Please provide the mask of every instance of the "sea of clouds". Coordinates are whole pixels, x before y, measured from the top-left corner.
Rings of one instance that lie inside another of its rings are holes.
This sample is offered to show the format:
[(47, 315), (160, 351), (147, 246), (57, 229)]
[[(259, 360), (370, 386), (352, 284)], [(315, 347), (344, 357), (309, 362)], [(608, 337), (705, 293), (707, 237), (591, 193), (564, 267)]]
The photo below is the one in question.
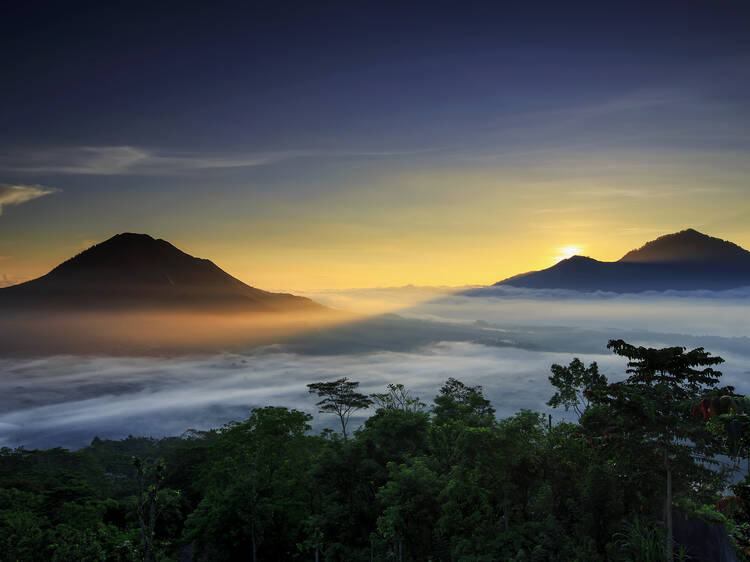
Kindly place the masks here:
[[(723, 384), (734, 384), (739, 392), (750, 392), (750, 291), (735, 291), (716, 294), (650, 294), (640, 295), (580, 294), (491, 289), (450, 294), (444, 288), (419, 290), (411, 286), (399, 297), (399, 289), (375, 289), (378, 294), (394, 293), (383, 301), (400, 303), (396, 313), (298, 336), (292, 340), (240, 352), (164, 357), (64, 356), (0, 359), (0, 445), (16, 447), (84, 446), (95, 436), (118, 439), (130, 434), (152, 436), (178, 435), (188, 428), (205, 429), (245, 418), (253, 406), (278, 405), (296, 408), (315, 414), (314, 428), (336, 427), (336, 420), (316, 412), (314, 396), (307, 394), (306, 384), (345, 376), (361, 382), (362, 392), (379, 392), (389, 383), (403, 383), (428, 404), (448, 377), (483, 386), (500, 416), (509, 416), (522, 407), (553, 414), (556, 420), (567, 416), (564, 412), (550, 410), (545, 404), (554, 391), (547, 380), (551, 363), (567, 364), (575, 356), (586, 362), (596, 361), (611, 380), (624, 377), (625, 362), (605, 349), (609, 338), (621, 337), (640, 346), (683, 345), (690, 348), (701, 346), (725, 359)], [(356, 311), (356, 294), (374, 303), (374, 294), (362, 289), (338, 297)]]

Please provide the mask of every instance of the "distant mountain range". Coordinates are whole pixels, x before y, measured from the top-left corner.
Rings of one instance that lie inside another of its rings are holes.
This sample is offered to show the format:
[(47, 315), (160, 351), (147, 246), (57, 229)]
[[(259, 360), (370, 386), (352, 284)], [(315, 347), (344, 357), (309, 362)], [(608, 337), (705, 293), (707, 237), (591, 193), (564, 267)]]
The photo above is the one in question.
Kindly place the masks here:
[(750, 252), (733, 243), (701, 233), (692, 228), (676, 233), (662, 236), (624, 255), (619, 261), (605, 262), (582, 256), (574, 256), (544, 270), (520, 274), (498, 282), (495, 286), (510, 286), (540, 289), (565, 289), (581, 291), (606, 291), (622, 293), (673, 290), (723, 290), (750, 285)]
[[(192, 312), (300, 311), (323, 312), (330, 310), (309, 299), (289, 294), (267, 292), (250, 286), (233, 277), (208, 260), (192, 257), (166, 241), (143, 234), (122, 233), (94, 246), (61, 264), (42, 277), (17, 285), (0, 289), (0, 311), (69, 310), (188, 310)], [(663, 236), (627, 253), (617, 262), (604, 262), (582, 256), (568, 258), (545, 270), (521, 274), (498, 282), (494, 286), (510, 286), (540, 289), (564, 289), (580, 291), (607, 291), (620, 293), (673, 290), (721, 290), (750, 285), (750, 252), (733, 243), (705, 235), (692, 228), (676, 233)]]
[(207, 259), (196, 258), (180, 250), (168, 242), (144, 234), (122, 233), (86, 250), (61, 264), (42, 277), (17, 285), (0, 289), (0, 309), (120, 310), (155, 309), (228, 312), (268, 311), (327, 310), (310, 299), (289, 294), (267, 292), (250, 286), (231, 276)]

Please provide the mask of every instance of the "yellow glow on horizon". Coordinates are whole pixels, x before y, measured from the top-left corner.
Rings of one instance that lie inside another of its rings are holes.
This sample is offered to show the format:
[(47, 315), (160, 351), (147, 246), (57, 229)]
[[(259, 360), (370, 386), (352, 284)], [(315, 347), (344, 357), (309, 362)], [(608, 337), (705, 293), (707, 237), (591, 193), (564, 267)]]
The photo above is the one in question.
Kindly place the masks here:
[[(561, 162), (530, 161), (500, 166), (474, 165), (469, 169), (449, 163), (439, 167), (349, 176), (346, 168), (342, 172), (347, 188), (324, 190), (316, 197), (299, 197), (298, 191), (238, 191), (231, 197), (190, 197), (154, 216), (122, 213), (111, 215), (118, 206), (104, 200), (96, 213), (71, 204), (46, 225), (12, 223), (10, 212), (0, 220), (0, 254), (0, 287), (43, 275), (94, 241), (102, 241), (119, 232), (139, 232), (165, 239), (192, 256), (209, 259), (228, 273), (253, 286), (269, 291), (301, 293), (337, 289), (384, 287), (488, 285), (525, 272), (543, 269), (579, 253), (603, 261), (614, 261), (656, 237), (691, 227), (750, 249), (745, 178), (696, 172), (692, 163), (676, 159), (670, 162), (681, 175), (645, 159), (593, 160), (588, 156), (586, 169), (568, 168)], [(679, 196), (681, 204), (665, 216), (663, 204)], [(720, 191), (721, 198), (705, 187), (707, 181)], [(620, 170), (626, 161), (627, 173), (611, 173)]]

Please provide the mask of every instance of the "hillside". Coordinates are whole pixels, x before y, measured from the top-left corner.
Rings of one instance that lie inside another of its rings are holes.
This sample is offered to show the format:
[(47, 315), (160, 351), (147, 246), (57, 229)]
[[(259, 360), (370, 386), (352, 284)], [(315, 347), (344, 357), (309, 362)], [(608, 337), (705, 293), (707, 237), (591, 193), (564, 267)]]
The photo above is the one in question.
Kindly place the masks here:
[(575, 256), (561, 261), (547, 269), (514, 276), (494, 284), (540, 289), (563, 289), (583, 291), (609, 291), (623, 293), (648, 291), (681, 290), (723, 290), (750, 285), (750, 252), (733, 243), (709, 236), (692, 229), (688, 229), (680, 232), (660, 237), (635, 250), (628, 252), (617, 262), (603, 262), (589, 257)]

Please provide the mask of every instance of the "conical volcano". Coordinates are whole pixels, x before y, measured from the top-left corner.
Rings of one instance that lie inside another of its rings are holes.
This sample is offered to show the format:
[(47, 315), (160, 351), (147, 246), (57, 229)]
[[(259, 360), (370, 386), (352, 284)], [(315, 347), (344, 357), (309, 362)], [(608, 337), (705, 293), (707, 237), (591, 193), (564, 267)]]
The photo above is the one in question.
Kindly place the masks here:
[(168, 242), (145, 234), (122, 233), (94, 246), (59, 265), (42, 277), (0, 290), (0, 308), (48, 309), (71, 309), (82, 310), (94, 308), (117, 309), (184, 309), (194, 311), (240, 312), (247, 311), (281, 311), (324, 308), (309, 299), (288, 294), (267, 292), (250, 286), (233, 277), (209, 260), (196, 258), (180, 250)]

